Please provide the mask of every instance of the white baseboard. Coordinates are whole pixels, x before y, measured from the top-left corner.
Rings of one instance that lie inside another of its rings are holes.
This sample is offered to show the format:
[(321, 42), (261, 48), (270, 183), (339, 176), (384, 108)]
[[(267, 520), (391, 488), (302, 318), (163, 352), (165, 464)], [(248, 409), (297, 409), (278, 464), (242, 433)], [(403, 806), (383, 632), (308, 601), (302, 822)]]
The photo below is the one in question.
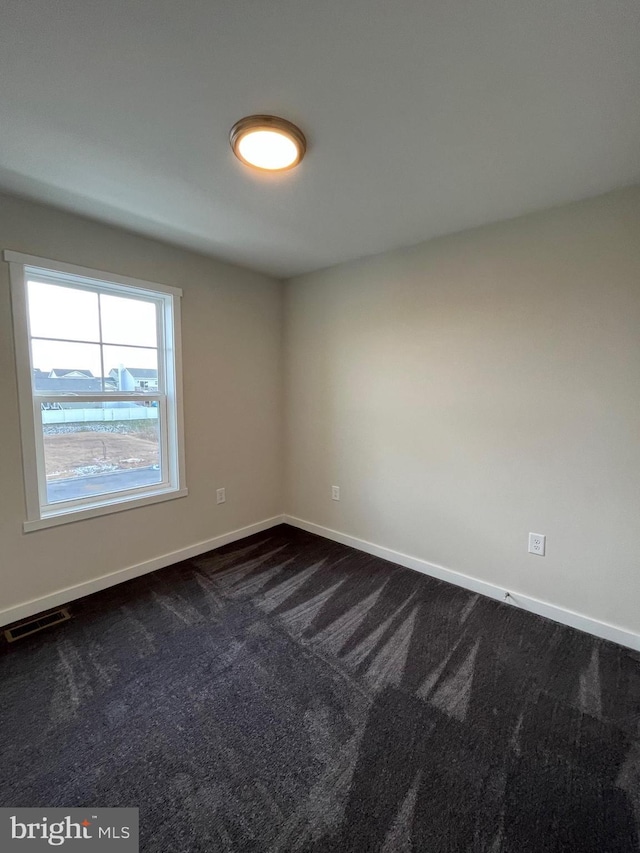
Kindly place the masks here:
[[(536, 599), (513, 591), (505, 589), (419, 558), (408, 555), (286, 514), (283, 518), (285, 523), (425, 574), (495, 599), (507, 602), (522, 609), (640, 652), (640, 635), (615, 626)], [(504, 599), (508, 591), (509, 597)]]
[(196, 556), (283, 523), (284, 516), (279, 515), (241, 528), (129, 567), (55, 592), (0, 611), (0, 625), (8, 625), (47, 610), (134, 578)]
[[(199, 555), (283, 523), (299, 528), (430, 576), (504, 602), (507, 590), (447, 568), (290, 515), (278, 515), (132, 566), (55, 592), (0, 611), (0, 625), (7, 625), (134, 578)], [(640, 635), (552, 604), (509, 590), (509, 597), (505, 600), (512, 605), (640, 652)]]

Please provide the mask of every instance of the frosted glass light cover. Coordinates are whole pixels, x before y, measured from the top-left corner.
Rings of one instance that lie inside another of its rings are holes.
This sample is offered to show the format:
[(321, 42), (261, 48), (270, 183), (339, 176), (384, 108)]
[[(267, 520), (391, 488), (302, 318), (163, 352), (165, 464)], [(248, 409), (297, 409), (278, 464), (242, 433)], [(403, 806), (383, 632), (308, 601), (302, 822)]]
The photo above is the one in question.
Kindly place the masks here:
[(232, 149), (240, 161), (249, 166), (268, 171), (279, 171), (293, 168), (301, 161), (306, 151), (306, 140), (302, 131), (290, 122), (275, 116), (257, 115), (245, 117), (235, 124), (230, 133), (230, 142)]
[(238, 146), (242, 158), (251, 164), (260, 168), (270, 170), (286, 169), (294, 163), (298, 157), (298, 148), (291, 139), (278, 132), (269, 130), (258, 130), (244, 135), (240, 140)]

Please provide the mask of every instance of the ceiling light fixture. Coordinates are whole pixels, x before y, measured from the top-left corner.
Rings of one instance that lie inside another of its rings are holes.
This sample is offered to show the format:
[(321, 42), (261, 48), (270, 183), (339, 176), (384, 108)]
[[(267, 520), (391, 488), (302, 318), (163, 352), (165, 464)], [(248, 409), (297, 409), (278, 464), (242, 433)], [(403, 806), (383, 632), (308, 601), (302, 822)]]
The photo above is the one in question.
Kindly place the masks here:
[(301, 130), (289, 121), (275, 116), (267, 115), (252, 115), (239, 120), (232, 128), (230, 134), (230, 143), (233, 151), (240, 161), (247, 165), (266, 171), (283, 171), (293, 168), (300, 163), (306, 153), (306, 139)]

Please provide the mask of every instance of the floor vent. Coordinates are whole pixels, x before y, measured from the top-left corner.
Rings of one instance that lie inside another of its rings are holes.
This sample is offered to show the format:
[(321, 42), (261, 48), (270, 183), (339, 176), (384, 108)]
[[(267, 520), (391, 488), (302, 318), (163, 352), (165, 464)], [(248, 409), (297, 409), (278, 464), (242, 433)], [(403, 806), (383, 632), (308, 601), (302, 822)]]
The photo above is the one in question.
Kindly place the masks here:
[(53, 611), (22, 622), (4, 630), (4, 635), (8, 642), (13, 642), (40, 631), (71, 619), (69, 612), (66, 608), (60, 608)]

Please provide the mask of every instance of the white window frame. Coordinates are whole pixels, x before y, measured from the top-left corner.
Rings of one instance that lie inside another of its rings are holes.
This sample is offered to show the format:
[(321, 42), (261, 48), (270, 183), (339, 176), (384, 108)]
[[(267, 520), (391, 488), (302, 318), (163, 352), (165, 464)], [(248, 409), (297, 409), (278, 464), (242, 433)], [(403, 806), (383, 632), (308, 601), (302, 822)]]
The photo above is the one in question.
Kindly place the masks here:
[[(186, 496), (182, 388), (181, 340), (181, 289), (5, 250), (3, 259), (9, 263), (12, 303), (27, 518), (23, 525), (25, 532), (134, 508)], [(27, 281), (34, 278), (56, 284), (85, 288), (89, 290), (154, 301), (158, 306), (158, 385), (164, 392), (155, 389), (151, 392), (95, 392), (64, 394), (36, 394), (33, 388), (27, 286)], [(42, 403), (54, 404), (68, 401), (70, 397), (76, 402), (101, 400), (118, 401), (141, 397), (148, 401), (157, 401), (162, 422), (160, 451), (163, 480), (158, 484), (102, 494), (80, 499), (48, 503), (42, 432)]]

